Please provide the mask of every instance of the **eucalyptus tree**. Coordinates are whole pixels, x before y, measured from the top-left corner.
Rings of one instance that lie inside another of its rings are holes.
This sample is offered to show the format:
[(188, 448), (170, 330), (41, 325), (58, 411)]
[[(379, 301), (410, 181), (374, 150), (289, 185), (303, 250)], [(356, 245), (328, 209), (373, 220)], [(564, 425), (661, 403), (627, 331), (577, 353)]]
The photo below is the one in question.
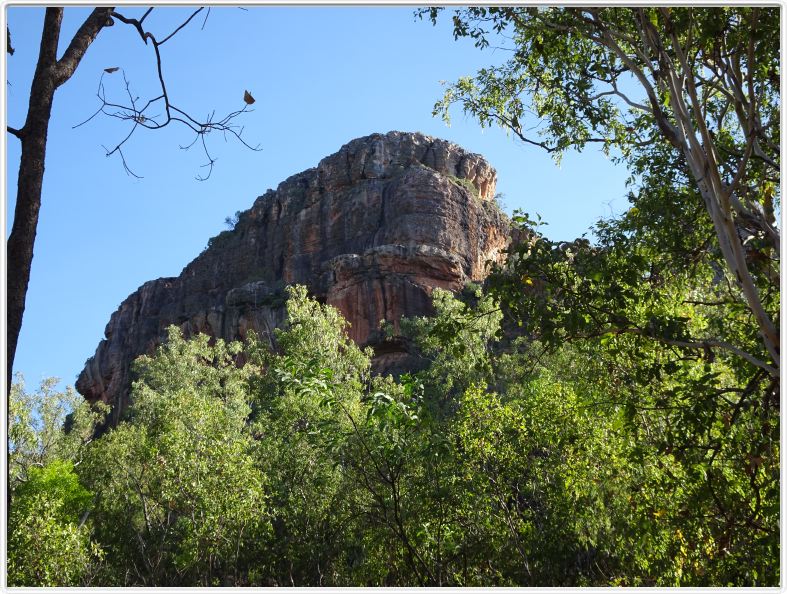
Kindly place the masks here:
[[(527, 215), (517, 214), (513, 221), (523, 230), (506, 263), (493, 277), (490, 288), (527, 336), (555, 353), (572, 341), (587, 371), (579, 383), (595, 385), (604, 398), (591, 406), (613, 406), (636, 445), (626, 455), (631, 465), (649, 469), (638, 481), (630, 502), (638, 508), (621, 526), (639, 526), (637, 538), (625, 537), (614, 548), (629, 553), (625, 583), (660, 575), (663, 583), (774, 583), (778, 555), (780, 230), (776, 221), (780, 197), (779, 11), (763, 7), (582, 8), (480, 7), (454, 11), (454, 36), (472, 38), (479, 47), (501, 44), (511, 51), (508, 61), (452, 83), (434, 109), (446, 117), (455, 103), (485, 126), (500, 125), (523, 142), (538, 146), (556, 156), (595, 144), (630, 171), (629, 211), (596, 225), (593, 245), (585, 237), (566, 242), (547, 239)], [(640, 513), (669, 492), (671, 503)], [(644, 545), (659, 553), (650, 559), (638, 553)], [(438, 18), (438, 8), (420, 12)]]
[[(676, 195), (655, 220), (640, 222), (658, 236), (676, 235), (708, 221), (712, 235), (689, 249), (715, 252), (732, 286), (726, 297), (743, 307), (759, 335), (760, 348), (754, 349), (709, 335), (684, 347), (727, 352), (745, 359), (779, 382), (779, 259), (780, 231), (775, 217), (779, 200), (780, 93), (779, 12), (775, 7), (731, 7), (577, 8), (517, 7), (473, 7), (453, 12), (454, 37), (470, 37), (479, 48), (502, 44), (511, 53), (508, 60), (450, 84), (434, 110), (447, 118), (450, 105), (457, 103), (484, 126), (498, 124), (526, 143), (537, 145), (558, 157), (569, 149), (581, 150), (594, 142), (631, 170), (631, 182), (638, 186), (631, 195), (633, 215), (655, 193)], [(435, 21), (440, 8), (421, 10)]]

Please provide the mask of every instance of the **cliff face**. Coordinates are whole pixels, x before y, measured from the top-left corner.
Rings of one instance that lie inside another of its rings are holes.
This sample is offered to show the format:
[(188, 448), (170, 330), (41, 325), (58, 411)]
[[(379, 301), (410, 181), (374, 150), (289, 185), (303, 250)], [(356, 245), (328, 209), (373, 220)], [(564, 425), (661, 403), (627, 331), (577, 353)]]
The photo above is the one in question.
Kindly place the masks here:
[(113, 424), (128, 404), (131, 362), (140, 354), (149, 353), (164, 339), (166, 326), (178, 324), (187, 336), (200, 332), (230, 340), (244, 337), (251, 328), (264, 338), (284, 322), (284, 286), (297, 283), (306, 285), (317, 298), (338, 308), (351, 324), (349, 333), (358, 344), (377, 346), (376, 368), (385, 370), (406, 355), (401, 347), (379, 344), (378, 324), (383, 318), (397, 324), (401, 316), (427, 315), (431, 310), (430, 293), (435, 286), (458, 291), (467, 281), (484, 279), (487, 260), (498, 260), (507, 242), (508, 222), (494, 204), (495, 170), (479, 155), (468, 153), (452, 143), (419, 134), (393, 132), (356, 139), (321, 161), (317, 167), (292, 176), (256, 200), (251, 209), (241, 214), (236, 227), (213, 238), (208, 247), (176, 277), (148, 281), (126, 299), (111, 317), (103, 339), (77, 380), (76, 389), (90, 401), (101, 400), (113, 405)]

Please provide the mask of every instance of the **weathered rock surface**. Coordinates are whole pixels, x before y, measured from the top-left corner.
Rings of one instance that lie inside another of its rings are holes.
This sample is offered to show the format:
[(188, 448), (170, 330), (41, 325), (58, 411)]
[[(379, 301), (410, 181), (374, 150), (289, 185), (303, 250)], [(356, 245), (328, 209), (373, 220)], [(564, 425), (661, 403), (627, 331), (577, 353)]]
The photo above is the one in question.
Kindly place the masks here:
[(313, 168), (293, 176), (257, 199), (251, 209), (243, 213), (234, 229), (215, 236), (207, 248), (176, 277), (148, 281), (126, 299), (110, 319), (103, 339), (78, 378), (76, 389), (90, 401), (102, 400), (113, 406), (112, 423), (116, 422), (128, 403), (131, 362), (139, 355), (151, 352), (164, 339), (166, 326), (178, 324), (187, 336), (202, 332), (229, 340), (243, 338), (251, 328), (265, 338), (284, 322), (284, 286), (297, 283), (306, 285), (317, 298), (338, 308), (350, 322), (350, 335), (358, 344), (378, 347), (377, 368), (384, 370), (406, 355), (402, 346), (379, 343), (379, 321), (385, 319), (396, 325), (402, 316), (426, 315), (431, 311), (430, 292), (435, 287), (457, 290), (470, 281), (485, 278), (488, 260), (499, 260), (507, 243), (508, 221), (494, 203), (496, 172), (480, 155), (469, 153), (449, 142), (414, 133), (389, 132), (353, 140)]

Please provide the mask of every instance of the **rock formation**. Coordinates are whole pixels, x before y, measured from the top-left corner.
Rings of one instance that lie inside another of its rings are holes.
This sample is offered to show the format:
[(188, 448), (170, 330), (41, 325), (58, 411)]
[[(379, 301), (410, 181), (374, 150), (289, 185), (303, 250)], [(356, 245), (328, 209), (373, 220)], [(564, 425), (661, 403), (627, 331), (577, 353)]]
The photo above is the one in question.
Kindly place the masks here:
[(251, 328), (264, 338), (284, 322), (285, 285), (305, 284), (317, 299), (337, 307), (350, 322), (349, 334), (358, 344), (376, 347), (375, 365), (383, 371), (404, 356), (403, 347), (380, 342), (379, 321), (385, 319), (396, 325), (402, 316), (426, 315), (431, 311), (430, 292), (435, 286), (457, 291), (468, 282), (485, 278), (488, 260), (499, 260), (507, 243), (508, 221), (494, 203), (496, 172), (480, 155), (469, 153), (449, 142), (414, 133), (389, 132), (353, 140), (313, 168), (293, 176), (257, 199), (251, 209), (241, 214), (234, 228), (211, 239), (206, 249), (176, 277), (149, 281), (128, 297), (110, 319), (103, 339), (77, 380), (76, 389), (90, 401), (102, 400), (114, 406), (111, 422), (115, 424), (128, 403), (131, 362), (139, 355), (151, 352), (164, 339), (166, 326), (178, 324), (187, 336), (202, 332), (229, 340), (243, 338)]

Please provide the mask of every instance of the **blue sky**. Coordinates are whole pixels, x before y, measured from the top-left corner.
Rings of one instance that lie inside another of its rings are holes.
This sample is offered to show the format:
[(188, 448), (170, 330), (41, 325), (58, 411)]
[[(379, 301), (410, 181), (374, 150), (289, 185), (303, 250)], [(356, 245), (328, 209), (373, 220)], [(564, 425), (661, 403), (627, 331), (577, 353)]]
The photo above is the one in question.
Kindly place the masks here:
[[(252, 112), (243, 115), (244, 138), (263, 149), (256, 153), (219, 137), (209, 138), (216, 165), (208, 182), (195, 181), (206, 158), (196, 149), (180, 150), (192, 138), (181, 128), (135, 134), (125, 147), (126, 162), (142, 179), (126, 176), (119, 158), (106, 158), (102, 145), (113, 146), (125, 135), (123, 123), (101, 116), (81, 127), (72, 128), (98, 109), (96, 91), (103, 68), (123, 67), (134, 94), (143, 98), (156, 89), (154, 56), (131, 28), (120, 23), (103, 31), (89, 49), (76, 74), (57, 93), (50, 127), (41, 214), (25, 315), (14, 367), (31, 387), (45, 377), (56, 376), (71, 385), (102, 337), (105, 325), (122, 300), (148, 279), (177, 275), (224, 226), (224, 217), (250, 207), (255, 198), (291, 175), (314, 165), (355, 137), (392, 130), (417, 131), (444, 138), (485, 156), (498, 171), (498, 188), (509, 211), (518, 208), (541, 215), (550, 225), (544, 230), (552, 238), (569, 239), (584, 233), (598, 218), (625, 209), (625, 172), (594, 149), (566, 155), (559, 168), (542, 150), (518, 143), (498, 129), (482, 130), (476, 122), (455, 110), (450, 128), (430, 112), (442, 93), (441, 81), (451, 81), (506, 58), (502, 51), (479, 51), (467, 40), (453, 41), (448, 18), (436, 26), (414, 18), (412, 7), (285, 7), (213, 8), (203, 30), (201, 16), (162, 47), (164, 72), (172, 102), (200, 117), (216, 109), (217, 115), (241, 108), (245, 88), (257, 98)], [(7, 123), (18, 128), (23, 124), (43, 19), (43, 7), (7, 8), (15, 55), (7, 57)], [(12, 224), (19, 154), (19, 141), (7, 134), (7, 235)], [(180, 7), (155, 9), (146, 23), (160, 38), (192, 11)], [(64, 48), (90, 9), (66, 7), (61, 43)], [(105, 78), (108, 93), (120, 97), (122, 77), (117, 73)], [(120, 12), (139, 17), (144, 8), (124, 7)]]

